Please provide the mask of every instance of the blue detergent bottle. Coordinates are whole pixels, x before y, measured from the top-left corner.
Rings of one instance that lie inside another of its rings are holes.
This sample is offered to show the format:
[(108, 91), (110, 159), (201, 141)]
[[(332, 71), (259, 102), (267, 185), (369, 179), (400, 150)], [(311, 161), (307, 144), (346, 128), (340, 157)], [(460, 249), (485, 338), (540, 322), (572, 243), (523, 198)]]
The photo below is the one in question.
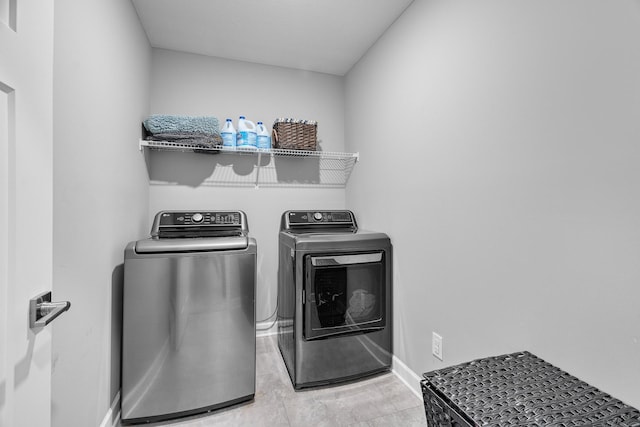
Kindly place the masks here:
[(223, 143), (223, 147), (228, 148), (235, 148), (237, 143), (237, 133), (233, 125), (232, 119), (227, 118), (222, 130), (221, 131), (221, 135)]
[(270, 133), (265, 126), (262, 121), (258, 121), (256, 129), (257, 139), (257, 149), (271, 149), (271, 137)]
[(237, 148), (250, 149), (255, 149), (257, 144), (256, 140), (257, 138), (256, 131), (256, 127), (254, 123), (248, 120), (247, 120), (245, 116), (240, 116), (238, 123), (237, 144)]

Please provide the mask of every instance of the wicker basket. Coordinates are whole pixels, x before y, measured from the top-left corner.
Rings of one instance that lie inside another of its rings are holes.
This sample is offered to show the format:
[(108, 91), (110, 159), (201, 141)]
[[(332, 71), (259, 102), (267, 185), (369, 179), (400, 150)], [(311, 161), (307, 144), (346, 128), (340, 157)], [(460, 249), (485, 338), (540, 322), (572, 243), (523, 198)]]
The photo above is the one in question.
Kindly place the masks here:
[(275, 120), (272, 128), (273, 142), (274, 148), (312, 151), (316, 151), (317, 139), (317, 122), (308, 120), (300, 120), (279, 118)]
[(423, 374), (421, 384), (428, 427), (466, 427), (577, 426), (597, 426), (640, 427), (640, 411), (565, 372), (526, 351), (499, 356), (484, 358)]

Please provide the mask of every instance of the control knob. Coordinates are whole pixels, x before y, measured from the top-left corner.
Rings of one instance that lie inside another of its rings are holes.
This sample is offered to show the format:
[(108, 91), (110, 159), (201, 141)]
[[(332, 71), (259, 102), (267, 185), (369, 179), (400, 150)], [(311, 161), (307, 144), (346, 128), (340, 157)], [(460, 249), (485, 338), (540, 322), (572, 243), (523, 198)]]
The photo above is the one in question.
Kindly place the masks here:
[(200, 213), (196, 213), (192, 215), (192, 220), (195, 224), (196, 223), (202, 222), (203, 218), (203, 215)]
[(317, 221), (321, 221), (323, 218), (323, 216), (321, 212), (316, 212), (313, 214), (313, 218)]

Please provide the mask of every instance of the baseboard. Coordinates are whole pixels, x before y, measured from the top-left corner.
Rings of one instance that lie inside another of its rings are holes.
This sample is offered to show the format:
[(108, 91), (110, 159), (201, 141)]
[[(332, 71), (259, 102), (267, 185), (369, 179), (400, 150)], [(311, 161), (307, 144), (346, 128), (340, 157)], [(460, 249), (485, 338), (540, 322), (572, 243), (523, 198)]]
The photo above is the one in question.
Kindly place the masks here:
[(118, 392), (115, 397), (112, 403), (99, 427), (118, 427), (120, 424), (120, 418), (121, 414), (120, 407), (120, 392)]
[(420, 385), (421, 377), (411, 370), (407, 365), (394, 355), (392, 359), (392, 371), (411, 391), (415, 396), (421, 400), (423, 399), (422, 393)]

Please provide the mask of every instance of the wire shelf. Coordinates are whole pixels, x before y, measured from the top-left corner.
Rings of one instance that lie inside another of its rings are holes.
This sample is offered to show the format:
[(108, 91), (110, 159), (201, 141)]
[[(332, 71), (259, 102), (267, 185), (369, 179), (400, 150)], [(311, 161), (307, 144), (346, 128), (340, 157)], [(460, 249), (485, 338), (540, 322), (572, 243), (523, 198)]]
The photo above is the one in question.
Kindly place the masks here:
[[(219, 146), (203, 147), (186, 144), (163, 141), (140, 140), (139, 149), (147, 148), (152, 150), (220, 154), (224, 156), (243, 156), (242, 162), (245, 167), (248, 161), (251, 170), (238, 173), (236, 165), (218, 161), (212, 174), (202, 182), (202, 185), (213, 186), (246, 186), (265, 187), (344, 188), (359, 157), (359, 153), (350, 153), (323, 151), (309, 151), (285, 149), (245, 149), (231, 148)], [(153, 181), (154, 185), (166, 185), (171, 183), (167, 182)]]

